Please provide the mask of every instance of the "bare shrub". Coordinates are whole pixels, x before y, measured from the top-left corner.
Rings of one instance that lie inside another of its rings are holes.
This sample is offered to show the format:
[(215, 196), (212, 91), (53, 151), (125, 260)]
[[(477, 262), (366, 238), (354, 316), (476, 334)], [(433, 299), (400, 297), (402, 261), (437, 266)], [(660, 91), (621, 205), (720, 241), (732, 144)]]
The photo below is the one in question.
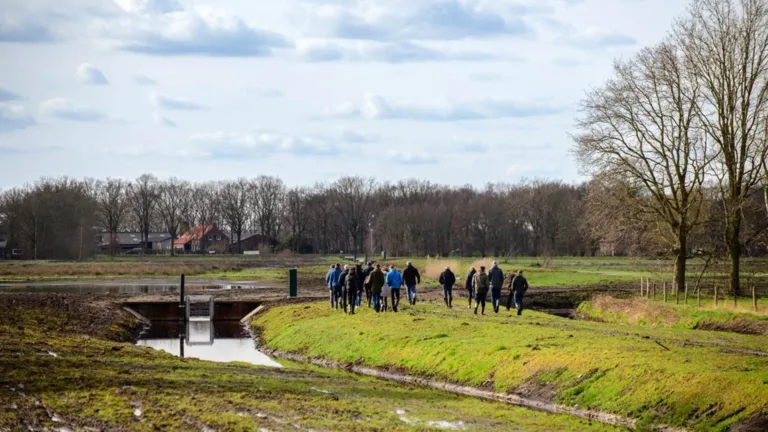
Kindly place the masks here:
[(450, 267), (453, 272), (458, 276), (463, 269), (460, 268), (460, 262), (457, 260), (428, 258), (422, 272), (422, 276), (429, 279), (438, 280), (441, 273), (445, 270), (446, 266)]

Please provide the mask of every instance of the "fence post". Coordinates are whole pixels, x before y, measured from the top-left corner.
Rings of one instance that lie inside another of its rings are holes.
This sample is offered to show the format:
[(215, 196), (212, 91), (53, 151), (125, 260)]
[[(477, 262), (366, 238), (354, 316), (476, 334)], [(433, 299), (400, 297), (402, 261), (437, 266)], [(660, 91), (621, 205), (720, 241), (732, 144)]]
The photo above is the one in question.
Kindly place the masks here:
[(665, 304), (667, 301), (667, 294), (666, 285), (666, 281), (664, 281), (662, 286), (663, 288), (663, 300)]
[(697, 290), (697, 307), (700, 307), (701, 295), (700, 297), (701, 291), (701, 286), (698, 286), (696, 292)]
[(756, 287), (753, 285), (751, 288), (752, 293), (753, 305), (755, 311), (759, 310), (758, 309), (756, 294)]
[(641, 275), (640, 282), (640, 290), (639, 294), (642, 298), (643, 292), (643, 286), (644, 280), (643, 282), (643, 278)]
[(289, 270), (289, 298), (294, 298), (298, 296), (297, 289), (298, 291), (297, 269), (293, 268)]
[(716, 309), (718, 305), (718, 290), (716, 285), (714, 288), (714, 305)]
[(685, 305), (687, 305), (688, 293), (688, 284), (686, 281), (685, 285), (684, 302)]
[(186, 320), (187, 312), (186, 308), (185, 291), (185, 275), (181, 273), (180, 280), (180, 295), (179, 310), (180, 314), (179, 315), (181, 320)]
[(738, 294), (734, 289), (734, 311), (737, 307), (737, 304)]
[(679, 304), (679, 287), (676, 285), (678, 284), (673, 284), (673, 288), (675, 291), (675, 298), (676, 304)]
[(656, 283), (654, 282), (652, 286), (651, 298), (654, 299), (655, 299), (656, 291)]

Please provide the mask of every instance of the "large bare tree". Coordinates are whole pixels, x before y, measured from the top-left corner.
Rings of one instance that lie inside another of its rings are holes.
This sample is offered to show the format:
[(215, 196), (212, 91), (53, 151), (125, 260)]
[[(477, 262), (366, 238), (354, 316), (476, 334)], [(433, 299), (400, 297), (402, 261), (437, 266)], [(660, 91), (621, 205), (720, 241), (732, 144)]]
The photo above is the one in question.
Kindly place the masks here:
[(352, 242), (353, 252), (356, 258), (358, 252), (362, 250), (362, 243), (366, 232), (369, 228), (373, 192), (376, 186), (374, 179), (358, 177), (344, 177), (335, 182), (330, 189), (333, 205), (348, 237)]
[(188, 214), (190, 203), (190, 184), (175, 177), (171, 177), (166, 181), (161, 183), (159, 189), (159, 198), (157, 202), (158, 210), (167, 231), (171, 237), (172, 244), (171, 251), (171, 256), (175, 255), (175, 248), (173, 244), (178, 237), (184, 214)]
[(701, 193), (710, 156), (707, 150), (706, 141), (699, 132), (696, 113), (700, 96), (699, 84), (692, 79), (679, 49), (671, 43), (663, 43), (654, 47), (643, 49), (633, 60), (617, 61), (614, 67), (614, 76), (601, 88), (595, 90), (582, 102), (582, 116), (578, 122), (579, 134), (574, 137), (576, 144), (575, 152), (581, 166), (586, 172), (628, 183), (631, 190), (639, 190), (641, 199), (626, 199), (625, 203), (634, 206), (632, 213), (655, 225), (661, 238), (667, 242), (674, 257), (676, 288), (684, 291), (686, 263), (689, 253), (688, 236), (694, 227), (701, 222)]
[(248, 206), (249, 200), (248, 195), (249, 189), (248, 180), (241, 178), (236, 181), (227, 182), (220, 185), (219, 190), (219, 202), (221, 211), (224, 219), (229, 227), (231, 235), (231, 241), (236, 241), (238, 248), (238, 252), (242, 253), (242, 234), (249, 216), (248, 211)]
[(306, 188), (298, 187), (288, 191), (286, 195), (286, 215), (291, 232), (291, 252), (300, 252), (304, 233), (306, 229), (309, 216), (308, 211), (308, 199), (309, 193)]
[(273, 241), (277, 240), (282, 218), (282, 207), (284, 202), (285, 190), (285, 186), (282, 180), (276, 177), (268, 176), (260, 176), (251, 183), (251, 204), (255, 220), (258, 225), (260, 233)]
[(768, 115), (768, 0), (694, 0), (687, 16), (678, 23), (675, 34), (684, 51), (686, 63), (692, 68), (694, 77), (701, 90), (702, 99), (697, 111), (698, 120), (719, 151), (719, 157), (712, 166), (713, 173), (717, 176), (723, 205), (725, 225), (724, 237), (731, 263), (730, 274), (730, 288), (735, 294), (740, 292), (740, 260), (744, 244), (751, 240), (743, 236), (744, 207), (761, 180), (761, 173), (768, 149), (766, 138)]
[[(156, 215), (158, 199), (159, 199), (159, 182), (155, 176), (148, 174), (143, 174), (128, 186), (128, 196), (130, 209), (137, 224), (141, 235), (141, 245), (142, 253), (145, 253), (148, 245), (148, 238), (152, 223)], [(170, 248), (173, 249), (173, 244)]]
[(125, 219), (129, 209), (130, 205), (128, 197), (128, 183), (120, 179), (114, 179), (108, 178), (103, 181), (97, 181), (94, 185), (94, 194), (98, 208), (98, 219), (103, 228), (109, 233), (110, 239), (110, 254), (115, 255), (115, 248), (116, 236)]

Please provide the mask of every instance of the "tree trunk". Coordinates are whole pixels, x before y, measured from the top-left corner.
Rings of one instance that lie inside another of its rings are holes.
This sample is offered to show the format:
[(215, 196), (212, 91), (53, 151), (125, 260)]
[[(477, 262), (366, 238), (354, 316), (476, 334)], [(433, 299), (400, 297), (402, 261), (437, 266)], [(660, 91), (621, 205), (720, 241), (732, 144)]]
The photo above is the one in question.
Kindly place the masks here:
[(685, 288), (687, 255), (687, 237), (683, 234), (678, 234), (678, 250), (676, 251), (676, 255), (674, 263), (674, 281), (676, 292), (683, 292)]
[(730, 227), (726, 232), (727, 237), (726, 241), (729, 255), (731, 262), (731, 266), (729, 276), (729, 284), (731, 291), (735, 295), (740, 295), (740, 265), (741, 247), (740, 230), (742, 222), (742, 217), (740, 212), (737, 212)]

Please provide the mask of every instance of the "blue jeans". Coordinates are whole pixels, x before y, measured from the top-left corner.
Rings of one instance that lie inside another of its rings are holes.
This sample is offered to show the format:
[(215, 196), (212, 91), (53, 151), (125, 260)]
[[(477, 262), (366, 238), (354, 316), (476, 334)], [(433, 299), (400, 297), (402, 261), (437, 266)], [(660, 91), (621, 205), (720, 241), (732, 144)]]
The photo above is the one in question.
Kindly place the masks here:
[(523, 307), (523, 299), (524, 293), (515, 292), (514, 295), (514, 299), (517, 310), (517, 315), (521, 315)]
[(494, 311), (498, 312), (500, 301), (502, 288), (500, 287), (492, 287), (491, 289), (492, 299), (492, 303), (494, 310)]
[(407, 285), (407, 293), (409, 302), (414, 303), (415, 303), (416, 299), (416, 286), (415, 284), (413, 285)]
[(381, 294), (379, 293), (373, 293), (372, 295), (373, 299), (373, 304), (375, 312), (379, 312), (381, 308)]

